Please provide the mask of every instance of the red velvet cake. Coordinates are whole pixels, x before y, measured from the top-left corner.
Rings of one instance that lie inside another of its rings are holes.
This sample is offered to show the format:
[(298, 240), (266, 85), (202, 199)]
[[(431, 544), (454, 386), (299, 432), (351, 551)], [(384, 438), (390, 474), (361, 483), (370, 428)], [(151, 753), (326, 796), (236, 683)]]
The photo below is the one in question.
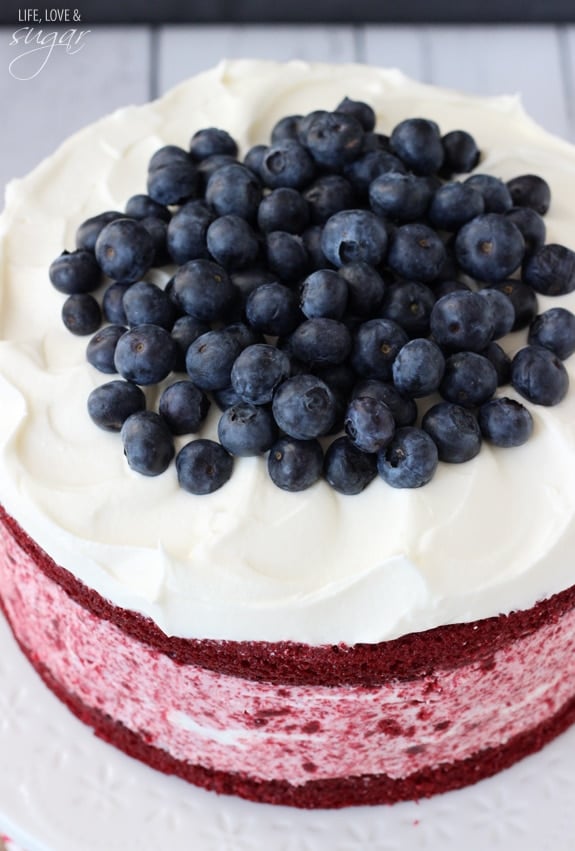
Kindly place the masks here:
[[(306, 808), (333, 808), (422, 798), (475, 783), (536, 751), (575, 722), (575, 393), (566, 391), (558, 403), (525, 397), (506, 384), (494, 395), (526, 402), (533, 432), (524, 444), (502, 449), (485, 436), (480, 451), (463, 464), (440, 460), (432, 480), (419, 487), (392, 488), (379, 474), (359, 493), (344, 494), (321, 478), (304, 490), (279, 488), (268, 478), (266, 457), (237, 453), (229, 481), (209, 494), (189, 493), (179, 483), (174, 462), (158, 475), (140, 475), (124, 456), (119, 435), (94, 425), (85, 409), (89, 393), (112, 378), (86, 361), (86, 337), (70, 334), (61, 322), (62, 295), (49, 285), (48, 268), (60, 251), (71, 251), (81, 222), (108, 210), (123, 210), (129, 197), (145, 190), (147, 161), (164, 145), (183, 145), (201, 127), (225, 127), (245, 151), (265, 141), (280, 117), (334, 109), (346, 96), (374, 107), (378, 132), (389, 133), (404, 118), (424, 116), (439, 124), (442, 134), (463, 128), (474, 136), (482, 155), (474, 170), (505, 180), (537, 172), (552, 189), (545, 244), (564, 246), (565, 257), (546, 292), (529, 290), (537, 313), (575, 306), (575, 266), (569, 267), (575, 191), (575, 150), (535, 126), (513, 98), (479, 99), (416, 84), (397, 72), (361, 67), (245, 62), (223, 64), (144, 107), (123, 110), (84, 130), (24, 180), (11, 184), (3, 220), (3, 262), (0, 295), (0, 605), (21, 648), (48, 687), (102, 739), (154, 768), (208, 789), (257, 801)], [(528, 331), (519, 323), (499, 342), (510, 358), (526, 344)], [(145, 279), (168, 287), (174, 264), (146, 272)], [(498, 286), (513, 301), (520, 280), (515, 272)], [(217, 435), (213, 403), (201, 436)], [(156, 407), (159, 388), (146, 386), (147, 407)], [(573, 376), (573, 359), (565, 358), (564, 375)], [(574, 283), (557, 283), (566, 266)], [(428, 398), (417, 401), (420, 416), (432, 403)], [(428, 282), (431, 292), (450, 276)], [(515, 317), (528, 302), (514, 300)], [(178, 451), (190, 438), (178, 435)]]

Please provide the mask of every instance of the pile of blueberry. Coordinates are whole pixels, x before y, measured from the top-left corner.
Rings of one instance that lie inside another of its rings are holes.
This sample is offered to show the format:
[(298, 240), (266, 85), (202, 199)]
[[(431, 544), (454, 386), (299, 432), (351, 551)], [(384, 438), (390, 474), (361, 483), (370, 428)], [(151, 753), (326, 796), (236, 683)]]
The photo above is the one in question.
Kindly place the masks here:
[[(544, 215), (550, 203), (550, 189), (543, 178), (529, 173), (505, 182), (483, 172), (455, 180), (475, 169), (481, 157), (474, 138), (463, 130), (442, 135), (436, 123), (419, 117), (400, 122), (388, 136), (375, 132), (375, 113), (369, 105), (345, 98), (335, 110), (285, 117), (274, 126), (269, 144), (254, 145), (240, 162), (237, 143), (226, 131), (210, 127), (194, 133), (188, 150), (167, 144), (149, 162), (146, 193), (130, 197), (124, 211), (107, 211), (85, 221), (77, 230), (76, 249), (56, 257), (50, 268), (51, 284), (67, 296), (61, 313), (67, 329), (90, 337), (86, 358), (98, 371), (119, 376), (96, 388), (88, 399), (88, 412), (98, 427), (119, 432), (130, 467), (148, 476), (162, 474), (174, 457), (180, 486), (193, 493), (211, 493), (230, 479), (234, 456), (267, 455), (268, 474), (281, 489), (304, 490), (323, 476), (340, 493), (359, 493), (378, 474), (393, 487), (418, 487), (430, 481), (440, 461), (459, 463), (475, 457), (484, 439), (502, 447), (518, 446), (529, 438), (534, 423), (527, 407), (494, 391), (509, 382), (530, 403), (555, 406), (568, 392), (568, 375), (562, 361), (575, 351), (575, 316), (560, 306), (538, 313), (537, 294), (558, 296), (575, 290), (575, 253), (560, 244), (545, 244)], [(511, 359), (497, 341), (519, 329), (528, 329), (526, 345)], [(199, 435), (211, 404), (219, 406), (218, 442)], [(145, 279), (153, 267), (167, 267), (173, 274), (165, 288)], [(148, 410), (142, 386), (163, 385), (157, 410)], [(197, 435), (176, 452), (176, 435)]]

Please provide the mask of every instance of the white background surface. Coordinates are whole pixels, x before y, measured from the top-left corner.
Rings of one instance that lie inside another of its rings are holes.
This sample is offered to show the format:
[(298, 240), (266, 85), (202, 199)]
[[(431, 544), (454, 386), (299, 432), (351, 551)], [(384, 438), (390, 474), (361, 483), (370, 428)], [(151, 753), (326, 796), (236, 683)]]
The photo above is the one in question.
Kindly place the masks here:
[[(45, 689), (21, 659), (2, 622), (0, 626), (0, 825), (13, 828), (31, 851), (181, 851), (419, 851), (504, 851), (572, 851), (575, 847), (575, 730), (562, 737), (539, 755), (474, 788), (417, 804), (327, 813), (309, 813), (259, 806), (213, 796), (152, 772), (95, 740)], [(546, 128), (575, 142), (575, 26), (505, 27), (245, 27), (151, 27), (97, 28), (86, 19), (81, 26), (89, 30), (82, 49), (73, 55), (56, 48), (40, 73), (28, 80), (16, 80), (8, 70), (18, 51), (10, 42), (18, 23), (0, 30), (0, 101), (3, 118), (0, 166), (0, 192), (9, 179), (23, 175), (75, 129), (127, 103), (143, 103), (188, 76), (216, 64), (222, 57), (301, 58), (333, 62), (354, 61), (397, 67), (417, 79), (481, 94), (520, 93), (529, 112)]]

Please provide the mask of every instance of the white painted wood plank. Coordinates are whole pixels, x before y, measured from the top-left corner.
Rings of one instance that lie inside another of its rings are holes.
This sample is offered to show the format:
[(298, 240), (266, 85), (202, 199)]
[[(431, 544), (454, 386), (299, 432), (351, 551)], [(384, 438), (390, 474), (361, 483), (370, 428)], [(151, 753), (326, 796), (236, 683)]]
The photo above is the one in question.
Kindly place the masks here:
[[(66, 52), (65, 47), (56, 47), (41, 68), (46, 55), (37, 54), (18, 59), (24, 48), (21, 44), (11, 44), (13, 29), (0, 28), (0, 102), (3, 106), (2, 155), (0, 159), (0, 192), (3, 199), (5, 185), (9, 179), (24, 175), (69, 135), (88, 123), (125, 104), (143, 102), (149, 98), (150, 38), (149, 29), (145, 27), (128, 28), (93, 28), (79, 44), (84, 45), (75, 53)], [(15, 76), (32, 78), (17, 80)]]
[(366, 63), (388, 68), (398, 68), (410, 77), (423, 82), (427, 81), (426, 54), (426, 28), (422, 26), (382, 25), (372, 25), (362, 28), (359, 40), (361, 48), (361, 59)]
[(429, 81), (442, 86), (455, 87), (473, 93), (490, 95), (519, 93), (529, 114), (547, 129), (567, 138), (570, 131), (562, 68), (559, 33), (558, 27), (542, 25), (538, 26), (521, 26), (431, 27), (427, 29), (427, 54), (429, 58)]
[(223, 58), (251, 58), (281, 60), (300, 59), (333, 62), (353, 61), (356, 57), (353, 27), (343, 26), (239, 26), (195, 26), (164, 27), (159, 32), (158, 91), (162, 93), (185, 78), (214, 66)]

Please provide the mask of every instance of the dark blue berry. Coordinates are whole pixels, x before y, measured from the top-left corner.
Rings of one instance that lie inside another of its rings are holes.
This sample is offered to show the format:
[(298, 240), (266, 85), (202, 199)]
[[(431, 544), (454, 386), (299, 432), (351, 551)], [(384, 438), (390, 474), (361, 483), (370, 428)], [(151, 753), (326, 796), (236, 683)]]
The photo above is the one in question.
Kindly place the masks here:
[(511, 376), (511, 358), (502, 348), (497, 342), (492, 342), (480, 353), (490, 361), (495, 369), (497, 376), (497, 385), (501, 386), (509, 383)]
[(290, 360), (287, 354), (276, 347), (265, 343), (256, 343), (245, 348), (238, 356), (233, 365), (231, 372), (231, 384), (241, 400), (256, 405), (262, 405), (271, 402), (276, 389), (290, 374)]
[(564, 365), (560, 358), (550, 350), (540, 346), (528, 345), (517, 352), (512, 361), (511, 368), (511, 382), (513, 387), (525, 398), (532, 403), (547, 406), (553, 406), (561, 402), (567, 393), (569, 385), (569, 377)]
[(290, 492), (299, 492), (307, 489), (317, 482), (321, 477), (323, 464), (323, 451), (318, 440), (299, 440), (289, 437), (281, 437), (270, 449), (267, 464), (269, 476), (277, 487)]
[(302, 140), (314, 159), (321, 167), (336, 171), (340, 170), (359, 155), (362, 149), (364, 130), (359, 120), (353, 115), (349, 113), (329, 112), (320, 112), (307, 125)]
[(103, 227), (112, 221), (119, 218), (125, 218), (126, 213), (114, 210), (110, 210), (89, 218), (82, 222), (78, 228), (75, 235), (76, 248), (94, 252), (96, 241)]
[(379, 265), (384, 258), (387, 247), (387, 233), (384, 223), (373, 213), (366, 210), (345, 210), (335, 214), (329, 218), (324, 227), (322, 238), (322, 249), (325, 255), (334, 266), (339, 267), (345, 264), (362, 261), (374, 266)]
[(398, 227), (392, 234), (387, 259), (388, 266), (398, 275), (409, 280), (414, 280), (424, 283), (430, 282), (437, 278), (446, 257), (446, 251), (442, 241), (435, 231), (422, 223), (409, 223)]
[(414, 399), (403, 394), (390, 382), (385, 382), (375, 379), (364, 379), (356, 383), (353, 389), (353, 397), (360, 396), (371, 396), (385, 403), (392, 412), (397, 427), (413, 425), (417, 418), (418, 412), (417, 405)]
[(140, 281), (131, 285), (123, 296), (123, 305), (127, 323), (131, 326), (146, 324), (158, 325), (170, 331), (176, 318), (176, 310), (168, 295), (159, 286), (147, 281)]
[(514, 205), (520, 207), (529, 207), (542, 216), (548, 211), (551, 200), (551, 193), (549, 185), (543, 178), (538, 175), (532, 174), (524, 174), (513, 178), (507, 182), (507, 187), (509, 191)]
[(283, 231), (274, 231), (266, 234), (265, 247), (268, 268), (277, 275), (280, 280), (289, 283), (299, 280), (304, 277), (309, 270), (309, 257), (302, 239), (299, 235), (293, 234)]
[(528, 410), (518, 401), (505, 397), (489, 400), (479, 408), (478, 420), (482, 435), (489, 442), (500, 447), (506, 448), (523, 445), (529, 438), (533, 430), (533, 419)]
[(349, 331), (345, 324), (334, 319), (319, 317), (306, 320), (300, 324), (290, 336), (290, 350), (296, 358), (305, 363), (316, 366), (341, 363), (347, 359), (352, 347), (352, 339)]
[(273, 189), (281, 187), (287, 187), (295, 189), (302, 189), (312, 181), (316, 174), (316, 166), (309, 152), (297, 141), (293, 139), (284, 139), (272, 144), (265, 153), (262, 159), (259, 173), (264, 184), (268, 187)]
[(533, 288), (520, 280), (509, 279), (497, 284), (493, 285), (493, 288), (503, 293), (510, 301), (515, 312), (515, 319), (512, 331), (520, 330), (528, 326), (533, 320), (537, 314), (538, 310), (538, 303), (536, 294)]
[(550, 296), (567, 295), (575, 290), (575, 251), (557, 243), (551, 243), (538, 247), (527, 259), (523, 268), (523, 281), (531, 286), (536, 292)]
[(170, 211), (164, 204), (160, 204), (148, 195), (144, 194), (137, 194), (130, 197), (126, 203), (125, 211), (125, 215), (131, 218), (142, 219), (150, 217), (159, 218), (166, 222), (170, 221), (171, 215)]
[(513, 207), (503, 214), (512, 221), (519, 229), (524, 239), (526, 255), (530, 254), (545, 243), (546, 235), (546, 226), (542, 217), (532, 209), (528, 207)]
[(350, 401), (345, 415), (344, 428), (347, 435), (353, 444), (362, 451), (369, 453), (375, 453), (389, 444), (395, 431), (395, 421), (392, 413), (386, 404), (372, 396), (356, 396)]
[(210, 494), (220, 488), (230, 479), (233, 469), (233, 459), (225, 449), (217, 442), (207, 439), (197, 439), (189, 442), (179, 451), (176, 457), (176, 466), (178, 481), (181, 487), (187, 492), (198, 495)]
[(204, 390), (216, 390), (228, 387), (231, 383), (231, 372), (233, 364), (243, 347), (242, 343), (236, 334), (225, 328), (209, 331), (195, 339), (188, 348), (186, 356), (186, 370), (191, 380), (199, 387)]
[(163, 390), (160, 396), (158, 411), (167, 424), (173, 435), (180, 435), (198, 432), (207, 415), (211, 403), (205, 393), (192, 382), (188, 380), (181, 380), (171, 384)]
[(287, 139), (299, 140), (299, 132), (302, 116), (298, 114), (284, 116), (278, 120), (271, 130), (270, 137), (272, 144)]
[(374, 109), (368, 104), (362, 101), (353, 100), (346, 96), (340, 102), (336, 108), (336, 113), (343, 113), (354, 116), (360, 123), (364, 131), (369, 132), (374, 130), (376, 122), (376, 117)]
[(481, 446), (481, 433), (476, 417), (472, 411), (454, 403), (445, 401), (432, 406), (424, 415), (422, 421), (422, 427), (431, 436), (437, 447), (439, 460), (450, 463), (462, 463), (472, 459), (479, 453)]
[(439, 171), (444, 161), (444, 150), (439, 129), (436, 123), (423, 118), (409, 118), (395, 126), (390, 136), (390, 148), (411, 170), (420, 175), (432, 175)]
[(550, 350), (562, 360), (568, 358), (575, 350), (575, 315), (563, 307), (557, 307), (548, 310), (538, 315), (530, 325), (528, 339), (529, 344), (542, 346)]
[(188, 315), (177, 318), (174, 323), (171, 331), (171, 335), (176, 344), (177, 352), (174, 369), (178, 371), (185, 371), (185, 360), (187, 351), (190, 345), (200, 336), (210, 330), (209, 325)]
[(493, 283), (500, 282), (512, 274), (521, 264), (525, 250), (525, 244), (521, 233), (509, 218), (495, 213), (487, 213), (476, 217), (463, 226), (457, 234), (455, 242), (455, 251), (458, 262), (464, 272), (478, 280)]
[(310, 269), (332, 268), (332, 265), (325, 256), (322, 249), (321, 244), (323, 229), (323, 225), (312, 225), (301, 233), (302, 241), (306, 249), (309, 260)]
[(64, 326), (72, 333), (79, 336), (83, 336), (92, 334), (100, 327), (102, 320), (102, 315), (99, 303), (90, 293), (79, 293), (68, 296), (62, 307), (61, 315)]
[(148, 232), (152, 239), (154, 250), (152, 262), (152, 267), (157, 267), (165, 265), (170, 262), (170, 257), (167, 248), (167, 237), (168, 223), (161, 218), (149, 216), (139, 220), (140, 222)]
[(295, 234), (300, 234), (308, 225), (310, 218), (310, 214), (307, 201), (297, 190), (287, 187), (280, 187), (273, 190), (263, 197), (258, 210), (257, 219), (258, 227), (262, 232), (267, 233), (274, 231), (284, 231)]
[(251, 327), (255, 330), (271, 336), (283, 336), (291, 333), (303, 318), (298, 306), (298, 299), (296, 293), (288, 287), (277, 282), (260, 285), (249, 294), (246, 304), (246, 317)]
[(161, 165), (156, 165), (149, 169), (147, 179), (147, 194), (159, 204), (167, 206), (172, 205), (179, 205), (199, 195), (201, 186), (200, 177), (197, 167), (187, 156), (186, 159), (175, 158)]
[(385, 294), (385, 284), (382, 277), (376, 269), (367, 262), (360, 261), (342, 265), (338, 270), (339, 274), (346, 280), (348, 287), (348, 311), (353, 315), (367, 318), (373, 316), (381, 305)]
[(402, 394), (415, 398), (424, 397), (434, 392), (439, 388), (445, 369), (445, 360), (442, 352), (438, 345), (431, 340), (424, 338), (416, 338), (406, 343), (399, 351), (393, 363), (392, 372), (394, 385)]
[(238, 162), (235, 156), (224, 154), (214, 154), (198, 162), (197, 166), (201, 181), (204, 191), (211, 176), (219, 169), (230, 164)]
[(92, 337), (87, 346), (86, 355), (88, 362), (97, 369), (103, 373), (112, 374), (117, 372), (114, 362), (114, 356), (116, 345), (119, 339), (128, 330), (123, 326), (114, 324), (103, 327)]
[(168, 331), (156, 325), (140, 325), (131, 329), (121, 336), (116, 345), (114, 356), (114, 363), (117, 371), (123, 378), (141, 385), (148, 385), (155, 384), (167, 377), (174, 367), (176, 356), (176, 345)]
[(145, 410), (146, 404), (145, 396), (141, 388), (131, 382), (120, 380), (114, 380), (94, 388), (89, 395), (87, 404), (89, 416), (96, 425), (105, 430), (119, 432), (127, 418), (134, 413)]
[(315, 224), (324, 224), (333, 214), (355, 206), (356, 198), (354, 190), (349, 180), (339, 174), (328, 174), (318, 177), (301, 195), (306, 204), (310, 221)]
[(199, 320), (208, 322), (220, 319), (232, 305), (237, 295), (235, 288), (228, 274), (223, 267), (212, 261), (203, 259), (191, 260), (180, 266), (174, 277), (173, 294), (176, 303), (183, 312), (194, 317)]
[(358, 328), (355, 334), (351, 360), (352, 364), (358, 375), (368, 378), (376, 378), (385, 381), (391, 380), (393, 363), (399, 351), (408, 341), (408, 335), (397, 323), (391, 320), (382, 318), (375, 318), (362, 323)]
[(117, 281), (128, 282), (133, 282), (142, 278), (151, 266), (154, 256), (155, 249), (152, 237), (146, 229), (140, 222), (133, 219), (124, 218), (112, 221), (102, 229), (95, 244), (95, 255), (99, 265), (104, 274)]
[(259, 242), (255, 232), (246, 220), (236, 215), (230, 214), (216, 218), (209, 226), (207, 232), (207, 247), (214, 260), (227, 270), (233, 270), (247, 267), (256, 260), (259, 250)]
[(205, 194), (205, 199), (218, 215), (237, 215), (251, 222), (255, 221), (262, 196), (262, 190), (260, 182), (251, 170), (239, 163), (231, 163), (220, 168), (212, 174), (208, 181)]
[(360, 156), (345, 167), (344, 174), (354, 190), (361, 200), (367, 200), (371, 183), (380, 176), (390, 173), (407, 174), (406, 168), (400, 159), (386, 150), (375, 149), (373, 150), (365, 150)]
[(172, 436), (165, 422), (157, 413), (150, 411), (142, 411), (130, 415), (123, 423), (120, 434), (126, 459), (130, 468), (141, 474), (149, 476), (156, 476), (162, 474), (168, 467), (174, 455), (174, 446)]
[(261, 177), (261, 169), (264, 157), (268, 150), (268, 145), (262, 144), (256, 144), (249, 148), (244, 157), (243, 164), (247, 167), (259, 178)]
[(336, 403), (334, 395), (326, 383), (314, 375), (300, 374), (286, 380), (275, 393), (272, 405), (273, 414), (277, 424), (287, 435), (302, 440), (317, 438), (328, 433), (334, 422), (336, 415)]
[(152, 171), (178, 162), (183, 163), (190, 163), (190, 158), (188, 152), (184, 149), (175, 145), (165, 145), (154, 152), (148, 163), (148, 170)]
[(485, 309), (489, 311), (493, 326), (492, 339), (495, 340), (505, 336), (513, 329), (515, 322), (515, 311), (511, 302), (507, 296), (500, 290), (488, 287), (478, 291), (478, 294), (485, 299)]
[(465, 185), (470, 186), (478, 191), (483, 197), (484, 201), (485, 213), (504, 213), (513, 207), (513, 202), (509, 190), (504, 182), (500, 179), (492, 175), (479, 173), (472, 175), (465, 180)]
[(488, 358), (476, 352), (463, 351), (455, 353), (447, 358), (445, 362), (445, 371), (439, 387), (439, 391), (445, 400), (453, 402), (468, 408), (476, 407), (483, 404), (493, 396), (498, 384), (498, 378), (496, 369)]
[(338, 492), (347, 495), (354, 495), (363, 491), (377, 475), (377, 463), (375, 454), (364, 452), (356, 447), (347, 436), (341, 436), (332, 442), (326, 450), (324, 461), (324, 477), (331, 487)]
[(369, 200), (371, 208), (377, 215), (399, 222), (407, 222), (416, 220), (424, 216), (432, 197), (432, 190), (428, 180), (410, 173), (403, 174), (398, 172), (390, 171), (375, 178), (369, 187)]
[(189, 149), (191, 158), (196, 161), (203, 160), (211, 156), (223, 154), (224, 155), (237, 156), (238, 150), (237, 144), (231, 135), (225, 130), (213, 127), (199, 129), (194, 133), (190, 141)]
[(346, 311), (348, 299), (348, 286), (346, 280), (334, 270), (320, 269), (308, 276), (303, 282), (300, 294), (300, 306), (303, 313), (307, 318), (325, 317), (335, 319), (341, 319)]
[(377, 456), (377, 468), (380, 475), (387, 484), (397, 488), (417, 488), (426, 484), (434, 477), (438, 464), (438, 450), (436, 444), (427, 432), (422, 429), (414, 427), (405, 427), (397, 430), (388, 446), (381, 450)]
[(277, 427), (271, 412), (267, 407), (259, 406), (244, 402), (240, 402), (228, 408), (222, 413), (218, 425), (218, 437), (222, 445), (232, 456), (254, 456), (262, 454), (269, 450), (277, 438)]
[(479, 293), (468, 291), (455, 291), (440, 298), (433, 306), (430, 318), (430, 329), (434, 339), (439, 345), (450, 350), (467, 350), (479, 352), (485, 348), (492, 339), (493, 331), (493, 319), (492, 312), (487, 309), (487, 302)]
[(83, 248), (72, 252), (65, 251), (50, 264), (49, 271), (49, 277), (52, 284), (58, 291), (67, 295), (90, 293), (99, 286), (101, 279), (101, 273), (99, 265), (91, 252)]
[(479, 162), (480, 152), (474, 139), (467, 131), (459, 130), (455, 130), (449, 132), (442, 137), (442, 143), (444, 151), (444, 158), (441, 170), (449, 176), (453, 174), (460, 174), (467, 173), (473, 170)]
[(484, 202), (483, 197), (478, 191), (468, 184), (457, 182), (450, 182), (442, 185), (434, 194), (428, 209), (429, 222), (436, 228), (448, 231), (456, 231), (470, 220), (484, 212)]
[(180, 265), (188, 261), (201, 258), (205, 259), (209, 257), (207, 246), (207, 231), (215, 216), (203, 200), (194, 200), (183, 205), (173, 216), (168, 226), (166, 239), (168, 251), (174, 262)]
[(436, 299), (434, 292), (427, 286), (414, 281), (401, 281), (393, 284), (387, 288), (381, 307), (381, 315), (398, 323), (410, 337), (426, 336), (429, 331), (429, 325), (431, 312)]

